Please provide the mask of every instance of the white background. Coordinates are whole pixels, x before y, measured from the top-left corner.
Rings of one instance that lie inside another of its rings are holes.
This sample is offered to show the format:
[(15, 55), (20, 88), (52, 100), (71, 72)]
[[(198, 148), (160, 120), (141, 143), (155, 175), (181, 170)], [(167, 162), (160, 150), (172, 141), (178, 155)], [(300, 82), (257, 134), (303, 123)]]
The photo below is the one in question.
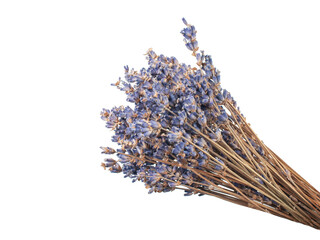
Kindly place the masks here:
[(309, 227), (254, 210), (242, 207), (211, 197), (184, 197), (182, 192), (148, 195), (142, 184), (123, 179), (121, 174), (111, 174), (99, 167), (104, 157), (98, 147), (109, 145), (111, 134), (99, 117), (100, 109), (125, 104), (125, 96), (109, 85), (123, 75), (124, 64), (139, 69), (147, 64), (143, 54), (151, 47), (158, 53), (177, 57), (179, 61), (194, 64), (194, 60), (184, 45), (179, 31), (184, 27), (180, 18), (184, 17), (197, 28), (200, 48), (213, 56), (214, 63), (221, 72), (223, 87), (228, 89), (237, 100), (247, 119), (264, 142), (312, 184), (320, 190), (319, 120), (320, 90), (320, 36), (319, 32), (320, 18), (318, 1), (97, 1), (1, 1), (0, 6), (0, 149), (0, 239), (212, 239), (319, 239), (320, 232)]

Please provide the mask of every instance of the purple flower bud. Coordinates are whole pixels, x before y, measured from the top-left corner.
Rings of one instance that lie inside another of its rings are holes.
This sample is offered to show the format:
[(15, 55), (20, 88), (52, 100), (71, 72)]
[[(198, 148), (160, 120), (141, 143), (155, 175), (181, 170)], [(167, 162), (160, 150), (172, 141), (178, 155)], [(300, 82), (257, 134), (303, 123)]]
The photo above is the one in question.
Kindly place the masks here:
[(188, 49), (192, 51), (193, 50), (193, 46), (191, 42), (186, 43), (185, 45)]
[(110, 167), (116, 164), (117, 162), (113, 159), (108, 158), (108, 159), (103, 160), (105, 161), (105, 165), (106, 167)]
[(175, 188), (177, 186), (177, 182), (168, 182), (168, 186), (172, 188)]
[(105, 121), (107, 121), (108, 118), (110, 114), (110, 110), (104, 109), (103, 109), (100, 114), (101, 115), (101, 119)]
[(122, 170), (121, 166), (117, 163), (115, 164), (110, 168), (109, 167), (110, 172), (115, 173), (120, 173)]
[(220, 115), (217, 117), (220, 122), (223, 122), (227, 121), (228, 117), (228, 116), (225, 111), (224, 113)]
[(161, 128), (161, 124), (159, 122), (152, 120), (150, 120), (150, 125), (153, 129), (157, 129)]
[(103, 151), (100, 153), (107, 154), (114, 154), (116, 152), (113, 148), (107, 147), (100, 147)]
[(204, 114), (203, 116), (199, 117), (198, 120), (199, 125), (204, 126), (206, 125), (207, 121), (206, 117), (205, 116)]
[(118, 153), (119, 161), (119, 162), (123, 164), (126, 163), (127, 163), (131, 161), (131, 158), (125, 155), (119, 154)]
[(191, 190), (185, 190), (184, 196), (189, 196), (193, 195), (193, 191)]
[(222, 160), (218, 159), (218, 161), (222, 164), (218, 164), (215, 166), (215, 170), (218, 170), (219, 171), (223, 169), (224, 167), (224, 162)]
[(188, 24), (185, 18), (182, 18), (183, 23), (188, 26)]
[(197, 50), (198, 48), (198, 43), (199, 42), (196, 41), (192, 42), (192, 46), (193, 50)]
[(198, 53), (196, 55), (197, 62), (200, 63), (201, 63), (201, 59), (202, 61), (201, 56), (201, 55), (202, 54)]

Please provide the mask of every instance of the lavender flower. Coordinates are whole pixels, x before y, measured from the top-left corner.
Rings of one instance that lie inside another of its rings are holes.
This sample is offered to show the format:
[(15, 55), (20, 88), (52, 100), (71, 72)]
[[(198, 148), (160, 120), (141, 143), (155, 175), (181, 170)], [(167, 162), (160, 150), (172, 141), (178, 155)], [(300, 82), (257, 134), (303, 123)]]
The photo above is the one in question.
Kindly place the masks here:
[(137, 71), (126, 66), (124, 80), (119, 79), (113, 86), (126, 94), (128, 102), (132, 103), (133, 107), (126, 106), (115, 107), (110, 110), (102, 109), (101, 118), (106, 122), (106, 126), (114, 131), (112, 138), (119, 148), (102, 147), (102, 153), (116, 155), (117, 160), (108, 157), (102, 165), (114, 173), (123, 172), (125, 178), (131, 178), (133, 182), (139, 181), (143, 182), (149, 193), (158, 192), (169, 192), (175, 190), (183, 190), (186, 197), (195, 194), (200, 196), (205, 195), (215, 196), (242, 205), (271, 213), (288, 219), (306, 224), (316, 228), (320, 228), (320, 194), (308, 183), (297, 174), (267, 147), (263, 143), (252, 130), (237, 106), (236, 102), (228, 91), (222, 88), (220, 82), (220, 73), (213, 65), (211, 56), (199, 50), (195, 27), (182, 18), (186, 27), (181, 31), (186, 47), (191, 51), (196, 60), (197, 68), (180, 62), (174, 57), (166, 57), (162, 55), (157, 55), (152, 49), (148, 50), (146, 56), (148, 63), (148, 67)]

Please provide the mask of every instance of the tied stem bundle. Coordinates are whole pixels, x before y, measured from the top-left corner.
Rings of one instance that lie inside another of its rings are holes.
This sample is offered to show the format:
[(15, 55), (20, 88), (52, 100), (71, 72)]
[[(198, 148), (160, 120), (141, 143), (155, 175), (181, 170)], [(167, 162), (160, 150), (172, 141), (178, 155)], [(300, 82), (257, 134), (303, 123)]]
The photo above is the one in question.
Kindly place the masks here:
[(211, 56), (199, 51), (195, 27), (182, 20), (186, 26), (181, 32), (187, 47), (196, 59), (197, 68), (180, 62), (174, 57), (166, 57), (162, 55), (157, 55), (151, 48), (147, 52), (148, 68), (136, 71), (125, 66), (125, 79), (112, 84), (127, 95), (127, 101), (134, 104), (134, 108), (127, 106), (114, 107), (110, 110), (103, 109), (101, 116), (106, 122), (106, 127), (111, 128), (114, 132), (112, 139), (120, 148), (116, 150), (109, 147), (101, 147), (104, 154), (115, 154), (117, 159), (107, 157), (101, 165), (106, 168), (115, 173), (123, 172), (124, 176), (131, 178), (133, 182), (138, 181), (143, 182), (150, 193), (157, 192), (169, 192), (177, 189), (185, 191), (185, 196), (196, 195), (210, 195), (244, 206), (252, 208), (320, 229), (320, 193), (289, 166), (260, 140), (240, 112), (236, 102), (228, 91), (220, 87), (220, 72), (213, 66)]

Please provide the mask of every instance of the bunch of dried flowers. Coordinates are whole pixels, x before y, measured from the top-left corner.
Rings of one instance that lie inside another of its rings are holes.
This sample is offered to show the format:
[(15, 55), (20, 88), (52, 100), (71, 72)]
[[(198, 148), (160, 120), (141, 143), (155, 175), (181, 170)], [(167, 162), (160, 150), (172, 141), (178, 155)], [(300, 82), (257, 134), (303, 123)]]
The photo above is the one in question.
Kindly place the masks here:
[(196, 195), (211, 195), (241, 205), (259, 210), (311, 226), (320, 229), (320, 193), (290, 167), (261, 141), (250, 127), (245, 118), (240, 112), (236, 102), (227, 90), (223, 89), (220, 84), (220, 72), (213, 66), (211, 56), (199, 51), (195, 27), (183, 19), (186, 26), (181, 32), (186, 46), (196, 58), (197, 68), (180, 62), (174, 57), (166, 57), (162, 55), (158, 55), (150, 48), (147, 53), (148, 68), (136, 71), (125, 66), (125, 80), (120, 80), (113, 85), (126, 93), (128, 102), (133, 103), (134, 108), (127, 106), (114, 107), (110, 110), (103, 109), (101, 116), (106, 122), (106, 126), (114, 131), (112, 141), (118, 144), (119, 148), (115, 150), (109, 147), (101, 147), (104, 154), (114, 154), (118, 158), (106, 158), (102, 164), (103, 168), (107, 168), (114, 173), (123, 172), (124, 176), (131, 178), (133, 182), (138, 181), (143, 182), (150, 193), (157, 192), (169, 192), (177, 189), (185, 191), (185, 196)]

